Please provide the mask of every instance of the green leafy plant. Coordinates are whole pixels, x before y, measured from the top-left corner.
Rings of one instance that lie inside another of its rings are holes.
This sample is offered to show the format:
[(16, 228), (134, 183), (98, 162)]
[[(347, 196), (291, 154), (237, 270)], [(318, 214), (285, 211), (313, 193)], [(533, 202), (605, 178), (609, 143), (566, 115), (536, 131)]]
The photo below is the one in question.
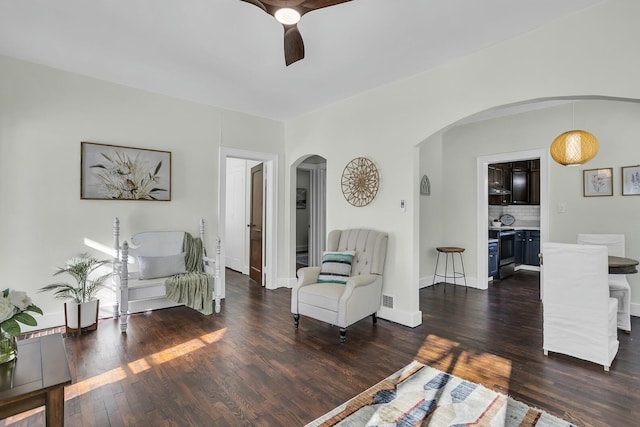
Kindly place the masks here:
[(33, 303), (30, 297), (24, 291), (13, 291), (9, 289), (5, 289), (0, 296), (0, 329), (10, 335), (16, 337), (20, 335), (21, 331), (20, 323), (30, 326), (36, 326), (37, 322), (35, 318), (27, 312), (33, 312), (42, 315), (42, 310)]
[(40, 288), (39, 292), (52, 291), (56, 299), (72, 300), (78, 303), (84, 303), (94, 299), (99, 291), (105, 287), (104, 281), (111, 277), (112, 273), (105, 274), (92, 278), (99, 269), (111, 261), (105, 260), (100, 260), (85, 253), (79, 256), (67, 260), (64, 267), (59, 267), (54, 276), (65, 274), (72, 276), (75, 280), (75, 284), (67, 282), (57, 282)]

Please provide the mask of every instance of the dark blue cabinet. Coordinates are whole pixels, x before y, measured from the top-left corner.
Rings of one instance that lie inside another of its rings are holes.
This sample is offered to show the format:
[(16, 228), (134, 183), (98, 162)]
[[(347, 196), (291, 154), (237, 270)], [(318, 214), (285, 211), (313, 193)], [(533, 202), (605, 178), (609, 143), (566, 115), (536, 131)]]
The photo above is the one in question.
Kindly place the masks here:
[(525, 254), (526, 234), (526, 230), (517, 230), (516, 233), (514, 245), (515, 246), (514, 250), (515, 256), (515, 266), (520, 265), (525, 263)]
[(535, 266), (540, 266), (539, 260), (540, 244), (540, 231), (536, 230), (529, 230), (526, 234), (525, 264)]
[(498, 242), (490, 242), (488, 245), (488, 276), (493, 276), (494, 278), (498, 277), (499, 264), (498, 247)]
[(539, 266), (539, 259), (538, 255), (540, 251), (540, 230), (517, 230), (516, 232), (514, 254), (515, 252), (515, 265), (523, 265)]

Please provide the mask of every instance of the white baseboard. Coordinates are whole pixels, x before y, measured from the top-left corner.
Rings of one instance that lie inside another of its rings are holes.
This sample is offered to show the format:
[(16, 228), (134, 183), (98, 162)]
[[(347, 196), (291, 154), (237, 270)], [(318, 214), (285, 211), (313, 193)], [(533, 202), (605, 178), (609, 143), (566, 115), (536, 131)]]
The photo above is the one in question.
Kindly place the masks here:
[(287, 288), (291, 288), (296, 284), (297, 280), (297, 278), (293, 277), (295, 278), (278, 278), (276, 281), (276, 286), (270, 288), (268, 289)]
[[(37, 322), (37, 326), (29, 326), (21, 324), (21, 332), (29, 332), (60, 327), (65, 325), (65, 320), (63, 306), (60, 307), (62, 308), (59, 312), (47, 313), (41, 316), (37, 315), (34, 316)], [(99, 311), (99, 318), (101, 319), (113, 317), (113, 306), (109, 305), (105, 306), (101, 305)]]
[(392, 309), (384, 307), (382, 307), (377, 311), (377, 316), (383, 319), (387, 320), (392, 321), (399, 324), (410, 327), (415, 327), (419, 326), (422, 322), (422, 311), (409, 312), (396, 309)]
[[(483, 282), (479, 283), (475, 277), (466, 276), (466, 281), (467, 287), (479, 289), (484, 290), (488, 289), (488, 282)], [(419, 280), (419, 288), (422, 289), (429, 286), (432, 286), (434, 276), (433, 275), (424, 277)], [(464, 279), (456, 279), (456, 285), (464, 287)], [(437, 280), (441, 281), (441, 277)]]
[(539, 266), (535, 266), (522, 264), (521, 265), (515, 266), (514, 271), (525, 270), (531, 271), (535, 271), (540, 272), (540, 268)]
[(630, 306), (630, 313), (631, 315), (636, 317), (640, 317), (640, 304), (636, 303), (631, 303)]

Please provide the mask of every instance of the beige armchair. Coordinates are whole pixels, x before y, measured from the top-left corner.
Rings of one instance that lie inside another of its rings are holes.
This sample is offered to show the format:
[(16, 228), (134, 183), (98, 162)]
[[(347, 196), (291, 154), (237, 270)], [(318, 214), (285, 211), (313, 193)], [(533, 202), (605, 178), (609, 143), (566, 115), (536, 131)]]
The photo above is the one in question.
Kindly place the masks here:
[[(387, 249), (388, 233), (364, 229), (350, 229), (348, 230), (334, 230), (329, 234), (327, 242), (327, 251), (323, 257), (323, 267), (306, 267), (298, 270), (298, 281), (292, 290), (291, 305), (295, 327), (298, 329), (300, 314), (340, 327), (340, 342), (345, 343), (347, 327), (369, 315), (375, 324), (377, 320), (376, 315), (381, 303), (384, 263)], [(350, 268), (343, 265), (353, 255), (350, 271), (337, 272), (337, 270)], [(335, 272), (331, 267), (331, 261), (339, 259)]]

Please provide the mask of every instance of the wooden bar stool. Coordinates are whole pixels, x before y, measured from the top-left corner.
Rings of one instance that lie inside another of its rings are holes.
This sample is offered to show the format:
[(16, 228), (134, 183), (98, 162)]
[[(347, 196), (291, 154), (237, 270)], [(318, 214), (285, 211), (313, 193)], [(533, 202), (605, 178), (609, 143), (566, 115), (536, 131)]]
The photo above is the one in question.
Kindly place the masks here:
[[(437, 247), (436, 249), (438, 253), (432, 286), (436, 285), (436, 277), (444, 277), (444, 288), (446, 293), (447, 276), (453, 279), (453, 284), (456, 285), (456, 279), (460, 278), (464, 279), (465, 293), (467, 289), (467, 285), (462, 254), (465, 250), (465, 248), (457, 247)], [(438, 265), (441, 252), (445, 254), (445, 267), (444, 274), (438, 274)], [(454, 254), (459, 254), (462, 271), (460, 272), (456, 271)], [(452, 267), (452, 271), (450, 275), (447, 275), (449, 258), (451, 259)]]

